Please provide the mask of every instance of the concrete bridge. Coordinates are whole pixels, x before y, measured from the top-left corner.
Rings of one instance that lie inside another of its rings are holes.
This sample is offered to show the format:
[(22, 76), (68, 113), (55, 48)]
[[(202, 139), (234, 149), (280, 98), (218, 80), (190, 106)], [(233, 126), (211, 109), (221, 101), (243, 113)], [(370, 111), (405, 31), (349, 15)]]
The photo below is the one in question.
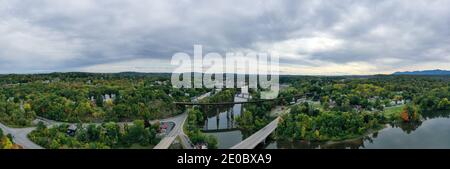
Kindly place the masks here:
[(281, 113), (277, 114), (277, 118), (271, 122), (263, 128), (256, 132), (252, 135), (239, 143), (232, 147), (230, 148), (233, 149), (253, 149), (260, 143), (265, 141), (268, 136), (276, 130), (281, 119), (281, 116), (285, 114), (290, 112), (290, 108), (285, 110), (281, 109), (280, 111), (278, 110), (274, 110), (279, 112)]
[[(249, 137), (231, 148), (232, 149), (254, 149), (258, 144), (262, 142), (272, 133), (273, 133), (278, 126), (279, 120), (282, 118), (278, 116), (278, 117), (266, 126)], [(168, 149), (175, 139), (179, 137), (182, 143), (183, 147), (187, 147), (192, 149), (192, 145), (190, 142), (188, 137), (184, 134), (183, 129), (183, 125), (187, 118), (187, 111), (184, 115), (183, 120), (175, 122), (176, 124), (175, 128), (164, 138), (161, 141), (154, 149)], [(215, 106), (220, 105), (229, 105), (244, 104), (253, 103), (270, 102), (287, 99), (283, 97), (273, 99), (253, 100), (249, 101), (245, 100), (241, 100), (233, 102), (210, 103), (190, 102), (175, 102), (173, 103), (179, 106), (207, 106), (211, 105)], [(303, 96), (295, 96), (293, 97), (295, 100)], [(243, 97), (237, 97), (240, 98), (245, 98), (244, 94)], [(281, 113), (289, 112), (290, 110)], [(210, 96), (209, 92), (207, 96)]]
[(233, 149), (254, 149), (257, 145), (265, 140), (271, 133), (275, 131), (275, 130), (278, 126), (279, 120), (280, 122), (281, 117), (278, 117), (266, 126), (255, 133), (246, 139), (232, 147), (230, 148)]

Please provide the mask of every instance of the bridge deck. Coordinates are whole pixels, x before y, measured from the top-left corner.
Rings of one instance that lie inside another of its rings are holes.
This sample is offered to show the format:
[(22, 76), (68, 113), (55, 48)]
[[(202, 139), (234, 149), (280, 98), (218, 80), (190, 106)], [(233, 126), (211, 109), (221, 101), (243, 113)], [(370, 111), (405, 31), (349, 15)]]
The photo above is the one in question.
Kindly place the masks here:
[(265, 139), (277, 128), (280, 117), (278, 117), (266, 126), (249, 137), (231, 148), (232, 149), (253, 149), (261, 142)]
[(177, 137), (175, 136), (167, 136), (169, 137), (164, 137), (160, 142), (160, 143), (155, 146), (154, 149), (168, 149), (171, 145), (175, 139)]

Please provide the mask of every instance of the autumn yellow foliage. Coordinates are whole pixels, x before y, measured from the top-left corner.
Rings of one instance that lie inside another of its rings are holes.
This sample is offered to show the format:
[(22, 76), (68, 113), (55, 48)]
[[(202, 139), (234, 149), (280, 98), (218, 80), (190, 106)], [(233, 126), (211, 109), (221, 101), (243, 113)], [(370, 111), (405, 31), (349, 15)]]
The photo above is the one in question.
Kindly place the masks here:
[(8, 137), (4, 136), (0, 136), (0, 149), (22, 149), (22, 147), (18, 145), (13, 143)]

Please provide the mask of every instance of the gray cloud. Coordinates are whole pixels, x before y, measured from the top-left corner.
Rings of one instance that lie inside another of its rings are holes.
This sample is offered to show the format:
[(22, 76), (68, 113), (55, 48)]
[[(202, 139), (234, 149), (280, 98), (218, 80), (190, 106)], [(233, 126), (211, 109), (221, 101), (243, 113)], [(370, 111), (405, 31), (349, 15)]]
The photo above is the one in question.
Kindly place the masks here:
[(435, 68), (450, 68), (447, 64), (436, 65), (432, 63), (448, 63), (450, 59), (450, 1), (443, 0), (429, 1), (409, 1), (405, 0), (387, 1), (295, 1), (280, 1), (276, 0), (262, 1), (249, 1), (227, 0), (214, 1), (202, 0), (193, 1), (187, 0), (165, 0), (157, 1), (135, 0), (131, 1), (115, 0), (83, 0), (71, 1), (49, 0), (28, 0), (20, 1), (6, 0), (0, 2), (0, 73), (26, 73), (56, 71), (74, 71), (97, 65), (115, 64), (132, 60), (153, 59), (169, 62), (172, 55), (177, 52), (192, 52), (194, 43), (203, 45), (205, 51), (221, 52), (241, 50), (262, 50), (271, 49), (284, 50), (287, 43), (292, 49), (282, 52), (281, 61), (295, 67), (305, 66), (309, 69), (321, 69), (323, 65), (358, 65), (371, 68), (366, 70), (362, 68), (348, 73), (375, 73), (416, 68), (428, 68), (432, 65), (441, 66)]

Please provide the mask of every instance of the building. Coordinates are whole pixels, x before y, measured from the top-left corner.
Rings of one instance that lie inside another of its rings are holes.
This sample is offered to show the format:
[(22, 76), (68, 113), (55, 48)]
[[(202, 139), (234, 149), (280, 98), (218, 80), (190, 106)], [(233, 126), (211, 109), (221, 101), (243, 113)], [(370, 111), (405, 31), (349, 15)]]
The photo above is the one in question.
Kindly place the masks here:
[(71, 125), (70, 125), (67, 131), (67, 134), (70, 136), (74, 136), (77, 130), (77, 126), (73, 124)]

